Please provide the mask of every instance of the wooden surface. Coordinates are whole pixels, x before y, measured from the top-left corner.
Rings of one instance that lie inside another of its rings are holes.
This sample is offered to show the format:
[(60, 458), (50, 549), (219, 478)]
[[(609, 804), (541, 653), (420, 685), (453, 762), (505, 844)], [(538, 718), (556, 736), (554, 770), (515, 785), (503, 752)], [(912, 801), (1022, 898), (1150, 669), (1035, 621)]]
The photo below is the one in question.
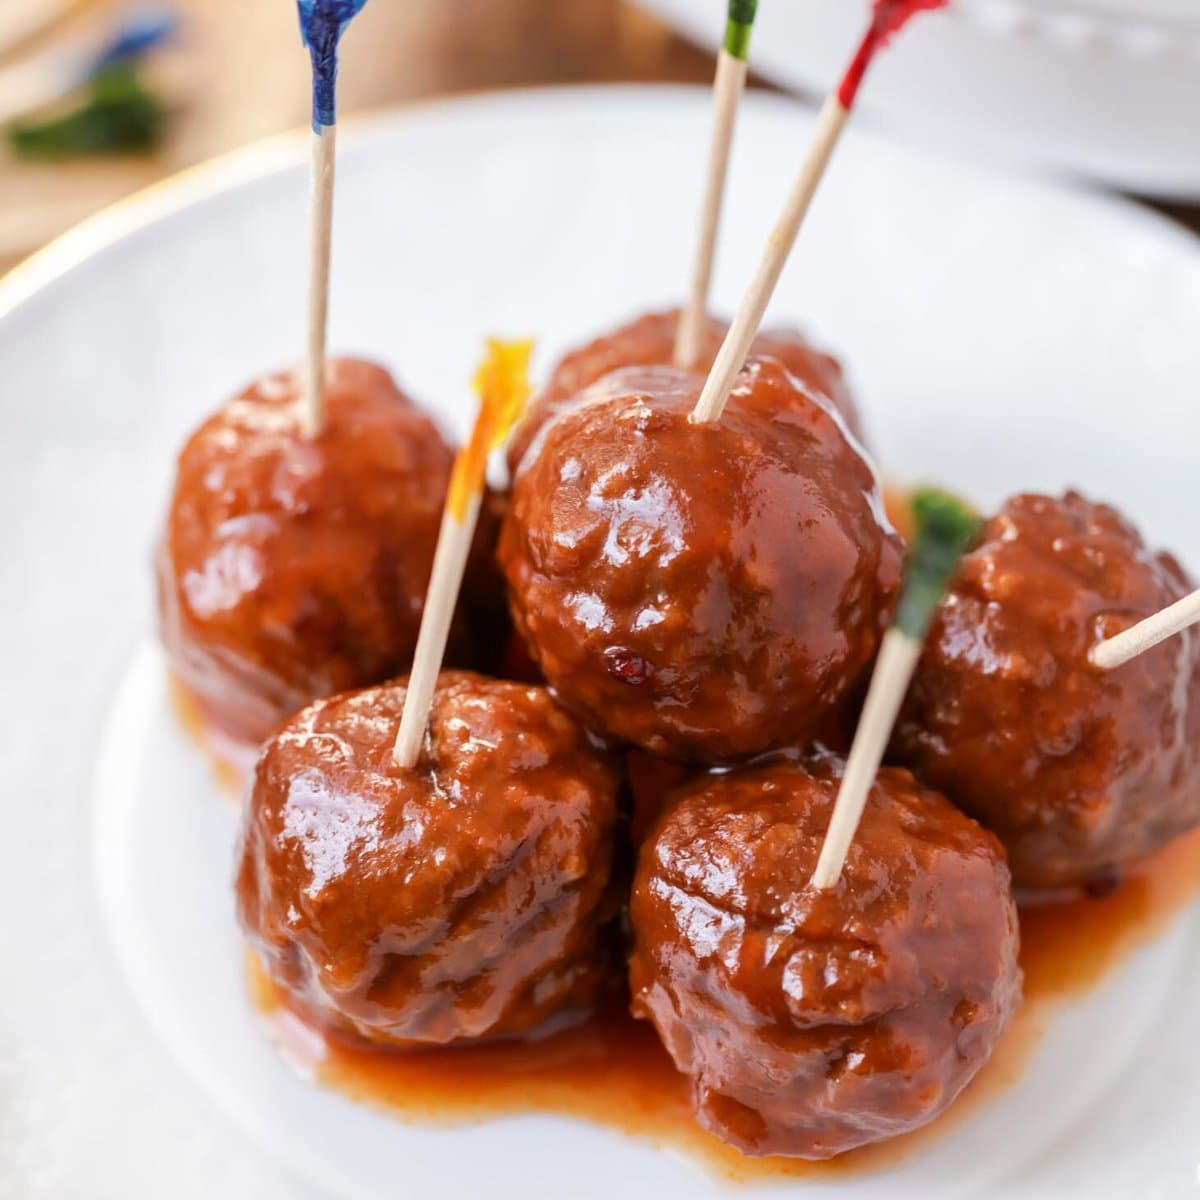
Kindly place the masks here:
[[(488, 88), (553, 83), (628, 80), (711, 81), (714, 60), (667, 31), (653, 19), (616, 0), (376, 0), (365, 9), (345, 38), (340, 98), (342, 114), (387, 106), (407, 100)], [(299, 41), (294, 0), (175, 0), (185, 22), (176, 48), (163, 56), (155, 72), (175, 111), (169, 141), (156, 157), (53, 164), (19, 164), (0, 151), (0, 272), (91, 212), (177, 170), (266, 135), (305, 124), (309, 113), (307, 60)], [(118, 0), (96, 0), (69, 24), (80, 26), (124, 5)]]
[[(621, 0), (373, 0), (345, 38), (342, 113), (384, 107), (411, 99), (497, 87), (616, 80), (710, 82), (714, 60)], [(179, 45), (157, 63), (156, 75), (174, 110), (170, 137), (162, 152), (151, 158), (115, 159), (54, 165), (16, 163), (0, 152), (0, 272), (90, 213), (177, 170), (269, 134), (305, 124), (308, 113), (308, 63), (299, 43), (294, 0), (175, 0), (185, 22)], [(129, 4), (129, 0), (81, 0), (76, 26)], [(1200, 230), (1200, 212), (1177, 209), (1173, 215)]]

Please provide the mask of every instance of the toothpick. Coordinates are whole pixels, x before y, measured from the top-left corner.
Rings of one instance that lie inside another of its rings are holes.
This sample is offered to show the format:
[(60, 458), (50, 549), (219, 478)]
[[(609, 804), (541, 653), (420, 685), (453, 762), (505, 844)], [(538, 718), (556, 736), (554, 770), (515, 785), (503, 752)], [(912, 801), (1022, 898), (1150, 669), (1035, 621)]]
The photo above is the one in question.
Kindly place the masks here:
[(880, 49), (918, 10), (942, 7), (949, 0), (876, 0), (872, 20), (837, 88), (827, 98), (819, 114), (813, 140), (752, 278), (690, 418), (695, 424), (719, 420), (735, 380), (744, 363), (780, 277), (848, 121), (867, 70)]
[(309, 281), (306, 349), (301, 421), (307, 437), (317, 437), (324, 427), (326, 411), (326, 359), (336, 147), (336, 86), (338, 70), (338, 51), (342, 35), (353, 17), (361, 10), (367, 0), (297, 0), (303, 42), (311, 54), (313, 77), (313, 107), (310, 191)]
[(769, 238), (756, 272), (740, 304), (691, 416), (692, 422), (703, 423), (718, 420), (761, 324), (767, 307), (850, 114), (834, 94), (827, 99), (819, 116), (813, 142), (785, 204), (783, 211)]
[(474, 535), (485, 488), (488, 454), (504, 442), (522, 413), (533, 390), (529, 381), (529, 363), (533, 348), (532, 341), (504, 342), (489, 338), (487, 354), (474, 380), (480, 400), (479, 412), (470, 437), (457, 456), (449, 488), (414, 657), (393, 754), (397, 767), (411, 770), (419, 757), (453, 616)]
[(907, 570), (895, 625), (885, 635), (811, 885), (815, 889), (826, 890), (836, 885), (920, 655), (929, 625), (964, 553), (979, 531), (979, 519), (958, 499), (929, 488), (915, 493), (912, 505), (917, 534)]
[(303, 425), (306, 436), (312, 438), (319, 435), (324, 426), (326, 403), (326, 365), (333, 207), (336, 153), (336, 125), (314, 127), (311, 137), (310, 224), (310, 266), (304, 387)]
[(724, 45), (719, 53), (714, 83), (714, 115), (707, 176), (693, 278), (688, 302), (680, 316), (675, 348), (675, 363), (682, 369), (694, 368), (702, 347), (715, 251), (736, 119), (748, 72), (748, 50), (758, 0), (730, 0)]
[(1104, 670), (1113, 670), (1161, 643), (1200, 622), (1200, 589), (1141, 621), (1125, 631), (1094, 646), (1089, 655), (1092, 664)]

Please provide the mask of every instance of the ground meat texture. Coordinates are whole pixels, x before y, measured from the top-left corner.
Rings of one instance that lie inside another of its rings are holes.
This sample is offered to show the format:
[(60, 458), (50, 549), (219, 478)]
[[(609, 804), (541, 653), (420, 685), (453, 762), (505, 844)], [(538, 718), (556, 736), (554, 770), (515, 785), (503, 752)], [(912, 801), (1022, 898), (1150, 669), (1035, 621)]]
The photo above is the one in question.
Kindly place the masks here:
[(677, 759), (709, 762), (736, 758), (811, 737), (851, 697), (872, 660), (892, 608), (900, 571), (900, 545), (885, 517), (874, 472), (823, 399), (810, 393), (774, 359), (754, 359), (740, 374), (721, 421), (698, 426), (688, 421), (703, 378), (671, 368), (632, 368), (611, 374), (582, 395), (580, 404), (544, 428), (515, 480), (499, 546), (515, 621), (545, 677), (561, 702), (598, 735)]
[(1006, 847), (1017, 885), (1033, 888), (1072, 886), (1103, 878), (1200, 822), (1200, 631), (1186, 632), (1107, 674), (1089, 663), (1091, 647), (1187, 594), (1194, 587), (1173, 557), (1148, 551), (1137, 531), (1115, 510), (1071, 492), (1060, 498), (1024, 494), (1011, 499), (986, 526), (982, 542), (965, 560), (960, 576), (939, 611), (895, 736), (896, 755), (998, 835)]
[[(672, 366), (680, 310), (674, 309), (641, 317), (568, 353), (557, 365), (510, 443), (508, 458), (510, 471), (514, 474), (540, 427), (571, 403), (580, 391), (613, 371), (628, 366)], [(811, 345), (798, 330), (784, 328), (760, 332), (751, 346), (752, 355), (778, 358), (810, 391), (817, 392), (831, 402), (856, 437), (862, 438), (862, 428), (855, 401), (836, 359)], [(694, 369), (706, 373), (711, 367), (729, 327), (725, 321), (710, 317), (706, 322), (700, 357)]]
[(468, 673), (442, 673), (422, 758), (412, 771), (394, 766), (392, 748), (406, 692), (402, 683), (318, 701), (287, 722), (260, 754), (244, 819), (237, 892), (241, 923), (274, 981), (313, 1021), (382, 1045), (438, 1044), (543, 1033), (584, 1019), (614, 979), (608, 927), (618, 905), (611, 878), (618, 771), (541, 689), (492, 680)]
[(912, 1130), (931, 1120), (951, 1103), (991, 1055), (1020, 999), (1017, 915), (1002, 850), (994, 837), (901, 769), (881, 771), (837, 887), (818, 893), (808, 887), (833, 807), (843, 761), (825, 755), (805, 762), (780, 762), (698, 781), (678, 793), (641, 848), (629, 912), (634, 940), (630, 966), (634, 1013), (652, 1021), (679, 1070), (690, 1078), (699, 1123), (743, 1152), (820, 1159)]
[(407, 670), (414, 649), (453, 455), (432, 421), (403, 395), (383, 368), (344, 358), (329, 364), (326, 428), (313, 440), (299, 430), (299, 376), (281, 373), (258, 380), (201, 426), (182, 450), (157, 566), (161, 630), (172, 668), (211, 721), (238, 738), (257, 743), (283, 719), (316, 697), (381, 681)]

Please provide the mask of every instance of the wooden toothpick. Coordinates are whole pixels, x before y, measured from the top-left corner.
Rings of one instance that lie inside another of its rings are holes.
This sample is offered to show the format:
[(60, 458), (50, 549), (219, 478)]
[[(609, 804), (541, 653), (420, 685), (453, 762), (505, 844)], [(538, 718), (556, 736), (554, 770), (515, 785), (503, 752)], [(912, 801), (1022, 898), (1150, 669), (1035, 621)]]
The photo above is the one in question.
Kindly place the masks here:
[(532, 392), (529, 376), (529, 363), (533, 348), (532, 341), (504, 342), (489, 338), (486, 357), (473, 382), (480, 399), (479, 412), (470, 437), (457, 456), (449, 488), (402, 715), (393, 752), (394, 762), (402, 769), (412, 769), (419, 757), (449, 632), (476, 526), (485, 488), (488, 455), (505, 441), (524, 409)]
[(759, 328), (770, 300), (849, 115), (835, 94), (828, 98), (820, 113), (813, 142), (770, 237), (750, 285), (744, 295), (731, 326), (722, 344), (691, 417), (694, 422), (703, 423), (718, 420)]
[(317, 437), (324, 426), (326, 401), (326, 357), (331, 257), (333, 201), (336, 155), (336, 124), (313, 129), (311, 140), (310, 227), (310, 265), (304, 390), (303, 425), (307, 437)]
[(699, 359), (706, 321), (713, 265), (736, 119), (748, 72), (747, 56), (758, 0), (730, 0), (725, 39), (718, 56), (713, 95), (714, 115), (707, 174), (693, 278), (688, 301), (680, 317), (675, 346), (675, 364), (683, 369), (692, 369)]
[(1111, 670), (1121, 666), (1169, 638), (1178, 634), (1200, 622), (1200, 589), (1120, 633), (1093, 647), (1089, 656), (1092, 663), (1103, 670)]
[(949, 0), (875, 0), (872, 20), (837, 88), (828, 96), (820, 112), (812, 142), (762, 256), (691, 415), (692, 422), (701, 423), (718, 420), (755, 337), (782, 272), (847, 123), (867, 70), (881, 48), (919, 10), (943, 7)]
[(924, 489), (914, 494), (912, 505), (916, 535), (906, 572), (896, 623), (885, 635), (811, 885), (821, 891), (836, 885), (921, 652), (930, 623), (944, 593), (957, 570), (962, 556), (977, 536), (981, 522), (960, 500), (938, 490)]
[(364, 7), (366, 0), (298, 0), (301, 33), (312, 60), (313, 96), (310, 197), (309, 278), (306, 349), (302, 406), (302, 425), (307, 436), (316, 438), (324, 427), (326, 403), (326, 358), (336, 147), (336, 87), (338, 68), (338, 53), (341, 37), (352, 18)]

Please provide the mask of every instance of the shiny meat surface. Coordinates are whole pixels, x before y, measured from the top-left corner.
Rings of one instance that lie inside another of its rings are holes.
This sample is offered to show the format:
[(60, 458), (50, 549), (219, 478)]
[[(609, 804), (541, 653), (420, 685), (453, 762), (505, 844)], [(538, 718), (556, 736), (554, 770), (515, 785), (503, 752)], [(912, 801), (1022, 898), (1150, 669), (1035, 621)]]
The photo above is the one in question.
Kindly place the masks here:
[(157, 565), (161, 632), (172, 668), (211, 721), (238, 738), (258, 742), (283, 719), (316, 697), (380, 681), (407, 669), (412, 657), (453, 455), (432, 422), (401, 393), (383, 368), (343, 358), (329, 364), (327, 428), (313, 441), (302, 435), (298, 422), (298, 378), (280, 373), (258, 380), (203, 424), (183, 448)]
[(630, 966), (634, 1011), (653, 1022), (680, 1071), (690, 1077), (699, 1122), (746, 1153), (824, 1158), (922, 1126), (949, 1105), (989, 1057), (1020, 999), (1017, 916), (1004, 857), (995, 838), (898, 768), (881, 771), (837, 888), (821, 893), (807, 888), (835, 800), (842, 761), (823, 755), (800, 763), (778, 762), (699, 780), (680, 791), (642, 845), (630, 907), (634, 944)]
[[(568, 353), (557, 365), (513, 439), (508, 452), (509, 471), (514, 473), (540, 428), (571, 402), (579, 392), (616, 369), (634, 366), (672, 366), (680, 310), (674, 309), (642, 316)], [(838, 360), (812, 346), (797, 329), (762, 330), (752, 345), (751, 354), (777, 358), (809, 389), (829, 399), (856, 437), (862, 438), (861, 420)], [(701, 356), (694, 368), (702, 373), (710, 369), (729, 326), (725, 321), (710, 317), (707, 321)]]
[(495, 681), (466, 673), (442, 673), (422, 758), (411, 772), (396, 767), (390, 755), (406, 691), (398, 684), (316, 702), (290, 720), (266, 745), (257, 766), (243, 826), (237, 893), (242, 925), (275, 981), (314, 1021), (383, 1045), (436, 1044), (541, 1033), (584, 1019), (614, 976), (609, 923), (618, 906), (611, 879), (617, 770), (540, 688)]
[(988, 524), (981, 545), (966, 558), (959, 579), (939, 611), (895, 737), (898, 756), (1002, 838), (1019, 886), (1050, 887), (1087, 884), (1200, 823), (1200, 631), (1189, 631), (1108, 674), (1089, 664), (1089, 648), (1188, 593), (1193, 585), (1172, 557), (1152, 552), (1117, 511), (1071, 492), (1060, 498), (1024, 494), (1011, 499)]
[(695, 426), (688, 420), (703, 379), (666, 367), (631, 368), (611, 374), (583, 394), (580, 405), (544, 428), (515, 480), (499, 546), (515, 622), (557, 698), (598, 735), (681, 760), (722, 761), (805, 740), (834, 718), (864, 677), (891, 612), (900, 574), (900, 544), (885, 517), (875, 473), (823, 399), (809, 393), (774, 359), (753, 359), (742, 371), (721, 422)]

